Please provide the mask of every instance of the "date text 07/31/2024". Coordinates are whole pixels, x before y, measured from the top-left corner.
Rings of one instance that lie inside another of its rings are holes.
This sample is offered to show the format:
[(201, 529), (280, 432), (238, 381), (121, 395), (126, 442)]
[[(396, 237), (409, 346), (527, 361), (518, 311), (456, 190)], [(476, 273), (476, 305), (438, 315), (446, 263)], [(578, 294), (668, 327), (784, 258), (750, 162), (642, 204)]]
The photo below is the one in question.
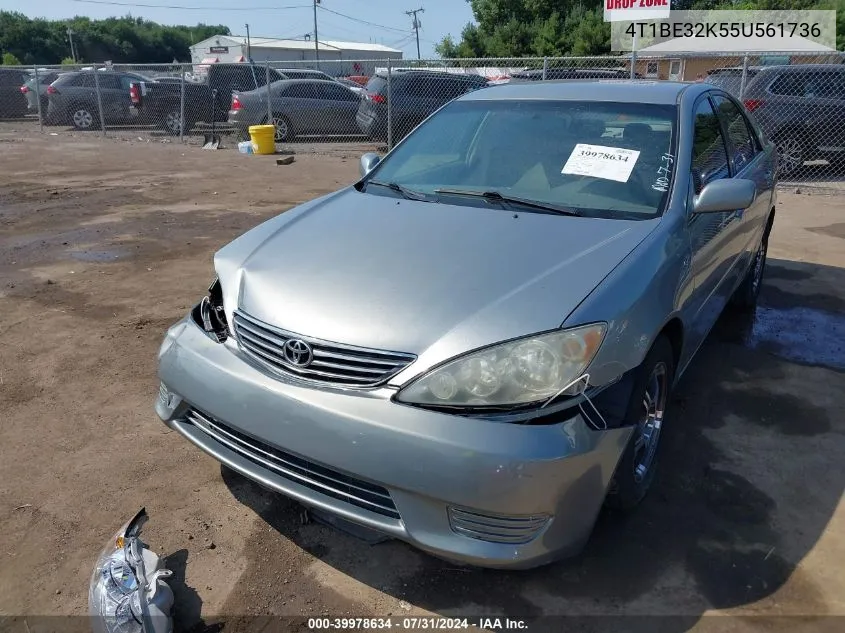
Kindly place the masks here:
[(528, 625), (524, 620), (518, 619), (493, 617), (469, 618), (448, 618), (440, 617), (409, 616), (399, 618), (395, 617), (343, 618), (309, 618), (307, 623), (308, 629), (313, 631), (328, 630), (389, 630), (394, 629), (402, 631), (423, 630), (458, 630), (476, 628), (491, 631), (520, 630), (528, 630)]

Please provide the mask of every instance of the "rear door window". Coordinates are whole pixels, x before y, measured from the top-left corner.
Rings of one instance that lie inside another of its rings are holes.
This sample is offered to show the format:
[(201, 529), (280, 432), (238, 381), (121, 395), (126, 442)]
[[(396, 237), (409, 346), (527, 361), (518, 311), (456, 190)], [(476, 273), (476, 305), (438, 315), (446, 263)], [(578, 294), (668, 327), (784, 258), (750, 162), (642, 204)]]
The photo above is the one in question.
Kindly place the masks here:
[(714, 97), (714, 102), (729, 142), (731, 153), (731, 162), (734, 173), (738, 173), (749, 163), (753, 160), (758, 148), (754, 136), (742, 111), (729, 99), (718, 95)]
[(99, 84), (100, 89), (112, 89), (117, 90), (121, 89), (121, 85), (120, 78), (112, 74), (102, 73), (96, 77), (98, 78)]
[(798, 73), (786, 73), (778, 76), (772, 83), (769, 88), (769, 92), (776, 95), (786, 96), (801, 97), (805, 96), (806, 83), (806, 76)]
[(94, 79), (93, 73), (88, 72), (82, 73), (70, 79), (70, 85), (78, 87), (93, 88), (95, 84)]
[(358, 95), (347, 88), (340, 85), (326, 84), (320, 84), (318, 87), (318, 93), (321, 98), (337, 101), (358, 101)]
[(312, 84), (306, 83), (297, 83), (288, 87), (288, 89), (284, 92), (284, 96), (289, 98), (304, 99), (315, 99), (319, 97), (315, 88)]
[(819, 80), (816, 93), (816, 96), (829, 99), (845, 100), (845, 73), (839, 72), (827, 72), (819, 74)]

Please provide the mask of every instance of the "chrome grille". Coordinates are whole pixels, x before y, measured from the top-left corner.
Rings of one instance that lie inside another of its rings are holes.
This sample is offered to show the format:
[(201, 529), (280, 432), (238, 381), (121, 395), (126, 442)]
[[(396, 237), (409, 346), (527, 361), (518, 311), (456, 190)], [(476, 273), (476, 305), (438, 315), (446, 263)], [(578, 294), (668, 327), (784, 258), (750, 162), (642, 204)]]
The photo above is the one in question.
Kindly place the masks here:
[(453, 531), (467, 537), (490, 542), (512, 544), (524, 544), (534, 539), (548, 522), (549, 517), (544, 515), (521, 516), (487, 515), (471, 511), (450, 507), (448, 511), (450, 524)]
[(273, 447), (228, 426), (206, 414), (191, 408), (186, 416), (187, 421), (226, 447), (252, 462), (286, 479), (333, 498), (390, 518), (399, 520), (400, 516), (388, 491), (382, 487), (344, 474)]
[[(235, 334), (242, 349), (264, 365), (275, 371), (294, 375), (311, 380), (360, 387), (375, 386), (384, 382), (410, 364), (416, 357), (412, 354), (375, 350), (344, 345), (305, 337), (277, 328), (237, 310), (234, 315)], [(313, 360), (305, 367), (293, 365), (284, 358), (285, 344), (290, 340), (304, 341), (312, 348)]]

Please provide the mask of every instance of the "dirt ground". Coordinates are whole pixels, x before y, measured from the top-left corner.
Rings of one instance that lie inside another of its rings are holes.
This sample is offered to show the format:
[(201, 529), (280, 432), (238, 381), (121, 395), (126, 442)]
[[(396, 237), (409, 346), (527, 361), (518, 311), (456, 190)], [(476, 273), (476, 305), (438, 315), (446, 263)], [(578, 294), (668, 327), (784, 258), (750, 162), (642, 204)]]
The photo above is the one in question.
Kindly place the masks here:
[(179, 630), (237, 630), (255, 627), (254, 615), (481, 615), (538, 618), (529, 630), (609, 630), (676, 631), (841, 630), (844, 619), (803, 616), (845, 616), (845, 507), (841, 504), (845, 473), (845, 209), (841, 196), (781, 194), (761, 304), (754, 318), (723, 317), (681, 383), (667, 421), (663, 461), (654, 492), (633, 516), (602, 515), (586, 549), (578, 558), (529, 572), (495, 572), (456, 567), (392, 541), (373, 545), (318, 523), (303, 523), (301, 507), (228, 472), (160, 423), (152, 409), (157, 390), (156, 353), (166, 327), (180, 318), (204, 292), (212, 277), (212, 253), (231, 239), (274, 214), (355, 180), (358, 151), (342, 147), (321, 153), (298, 153), (294, 165), (278, 167), (273, 159), (134, 139), (71, 135), (22, 138), (19, 128), (0, 126), (0, 616), (12, 616), (12, 628), (37, 616), (85, 614), (90, 571), (97, 554), (111, 534), (143, 505), (151, 515), (145, 538), (174, 570)]

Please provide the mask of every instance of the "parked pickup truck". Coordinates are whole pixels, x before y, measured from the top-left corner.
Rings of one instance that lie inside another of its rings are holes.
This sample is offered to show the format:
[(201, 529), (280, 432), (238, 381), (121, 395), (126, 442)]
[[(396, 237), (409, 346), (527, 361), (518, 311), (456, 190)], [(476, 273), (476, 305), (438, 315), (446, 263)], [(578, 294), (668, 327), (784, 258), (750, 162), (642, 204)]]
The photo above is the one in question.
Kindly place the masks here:
[[(184, 131), (188, 132), (199, 122), (223, 122), (228, 119), (233, 91), (249, 91), (266, 85), (268, 68), (249, 64), (235, 64), (229, 65), (215, 64), (209, 66), (204, 81), (188, 80), (184, 81), (185, 98), (184, 109)], [(133, 116), (140, 120), (157, 120), (165, 131), (178, 136), (182, 125), (182, 106), (181, 102), (182, 82), (133, 82), (129, 89)], [(286, 79), (283, 74), (271, 68), (269, 72), (271, 82)]]

